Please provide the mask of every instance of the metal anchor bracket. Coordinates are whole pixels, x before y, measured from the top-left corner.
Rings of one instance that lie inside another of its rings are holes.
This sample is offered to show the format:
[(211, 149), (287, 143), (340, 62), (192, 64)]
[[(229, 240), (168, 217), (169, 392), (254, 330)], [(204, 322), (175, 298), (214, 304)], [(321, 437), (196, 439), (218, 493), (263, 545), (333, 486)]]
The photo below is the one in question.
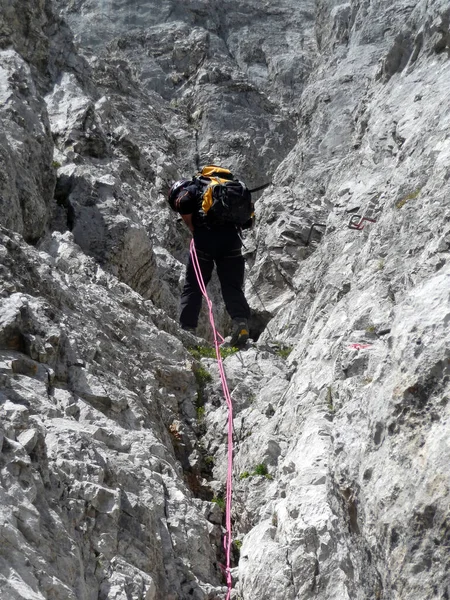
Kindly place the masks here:
[(376, 203), (374, 199), (369, 201), (367, 208), (364, 211), (363, 216), (358, 214), (352, 214), (348, 224), (348, 228), (358, 230), (360, 231), (364, 229), (364, 222), (373, 223), (378, 222), (373, 218), (376, 208)]
[(310, 228), (307, 240), (305, 244), (305, 246), (308, 246), (310, 242), (311, 238), (314, 228), (326, 228), (326, 226), (325, 224), (317, 223), (313, 223)]
[(374, 219), (356, 214), (353, 214), (350, 219), (350, 220), (348, 224), (348, 228), (360, 231), (364, 229), (364, 221), (366, 221), (371, 223), (375, 223), (378, 222)]

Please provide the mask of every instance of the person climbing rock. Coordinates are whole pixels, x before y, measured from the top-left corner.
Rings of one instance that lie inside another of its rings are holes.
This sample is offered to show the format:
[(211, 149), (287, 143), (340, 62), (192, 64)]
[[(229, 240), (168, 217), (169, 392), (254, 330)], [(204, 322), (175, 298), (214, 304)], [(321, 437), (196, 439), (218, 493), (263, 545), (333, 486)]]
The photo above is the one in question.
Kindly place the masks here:
[[(168, 196), (169, 203), (173, 210), (179, 213), (192, 233), (202, 276), (206, 287), (210, 280), (215, 264), (226, 309), (232, 320), (231, 346), (242, 346), (248, 341), (250, 309), (243, 290), (245, 265), (241, 250), (242, 246), (240, 230), (251, 227), (253, 220), (253, 206), (250, 193), (244, 184), (233, 177), (229, 171), (215, 166), (208, 166), (191, 179), (181, 179), (175, 182), (170, 189)], [(202, 304), (202, 295), (193, 265), (192, 257), (189, 256), (184, 287), (181, 297), (180, 325), (183, 329), (195, 333)]]

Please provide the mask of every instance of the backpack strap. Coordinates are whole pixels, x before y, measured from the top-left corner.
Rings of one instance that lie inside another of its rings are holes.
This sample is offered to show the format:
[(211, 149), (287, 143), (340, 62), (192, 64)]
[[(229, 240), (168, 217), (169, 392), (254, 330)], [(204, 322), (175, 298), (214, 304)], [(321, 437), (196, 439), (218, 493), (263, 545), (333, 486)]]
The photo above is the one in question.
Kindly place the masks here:
[(248, 191), (251, 193), (259, 191), (268, 187), (272, 184), (272, 181), (269, 182), (257, 187), (250, 190)]

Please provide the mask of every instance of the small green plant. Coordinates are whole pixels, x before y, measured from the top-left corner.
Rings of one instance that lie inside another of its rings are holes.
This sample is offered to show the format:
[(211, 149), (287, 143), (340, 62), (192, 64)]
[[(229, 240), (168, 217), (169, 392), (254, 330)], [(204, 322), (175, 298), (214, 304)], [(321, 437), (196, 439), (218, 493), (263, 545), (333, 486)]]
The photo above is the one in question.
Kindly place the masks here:
[(239, 351), (239, 348), (229, 346), (231, 347), (220, 347), (220, 352), (222, 359), (224, 359), (234, 354)]
[(233, 543), (233, 548), (235, 557), (238, 561), (240, 559), (240, 555), (242, 546), (242, 541), (240, 540), (234, 540)]
[(59, 161), (53, 160), (52, 163), (52, 167), (55, 169), (57, 169), (61, 167), (61, 163)]
[(282, 358), (285, 359), (289, 356), (293, 349), (292, 347), (284, 346), (282, 345), (276, 350), (276, 354)]
[(196, 406), (197, 420), (202, 422), (205, 417), (205, 407), (203, 406)]
[(199, 360), (202, 358), (216, 358), (215, 348), (208, 346), (196, 346), (188, 349), (189, 353), (197, 360)]
[[(206, 384), (212, 381), (212, 376), (203, 366), (199, 366), (194, 369), (194, 374), (197, 384), (197, 395), (195, 403), (198, 412), (204, 406), (205, 402), (205, 388)], [(197, 412), (197, 416), (200, 421), (204, 415), (204, 411), (202, 415)]]
[(366, 333), (375, 333), (376, 331), (376, 327), (372, 324), (365, 328)]
[(408, 201), (417, 198), (421, 190), (421, 188), (419, 188), (414, 191), (408, 194), (396, 203), (396, 207), (397, 209), (401, 209)]
[(194, 371), (195, 378), (197, 382), (197, 384), (201, 387), (203, 387), (208, 383), (212, 381), (212, 377), (210, 373), (203, 367), (202, 366), (198, 366)]
[(270, 480), (274, 478), (269, 472), (266, 465), (264, 463), (260, 463), (256, 465), (251, 473), (247, 470), (240, 473), (239, 478), (241, 480), (246, 479), (250, 477), (257, 476), (262, 476)]
[(268, 479), (273, 479), (272, 475), (268, 472), (267, 466), (263, 463), (258, 463), (254, 468), (252, 475), (256, 476), (257, 475), (266, 477)]
[(253, 472), (254, 475), (258, 475), (265, 476), (268, 474), (268, 470), (266, 465), (264, 463), (260, 463), (256, 465)]
[[(200, 360), (202, 358), (216, 358), (216, 353), (215, 348), (208, 346), (196, 346), (189, 349), (189, 352), (196, 360)], [(220, 352), (222, 359), (224, 359), (234, 354), (239, 350), (235, 347), (221, 347)]]
[(225, 508), (225, 500), (222, 495), (221, 497), (220, 495), (218, 496), (214, 496), (212, 500), (212, 502), (216, 504), (222, 510), (226, 509)]
[(378, 261), (377, 270), (380, 271), (384, 269), (385, 265), (385, 261), (382, 259)]
[(210, 455), (206, 455), (204, 459), (205, 464), (210, 465), (214, 465), (215, 461), (215, 460), (214, 456)]

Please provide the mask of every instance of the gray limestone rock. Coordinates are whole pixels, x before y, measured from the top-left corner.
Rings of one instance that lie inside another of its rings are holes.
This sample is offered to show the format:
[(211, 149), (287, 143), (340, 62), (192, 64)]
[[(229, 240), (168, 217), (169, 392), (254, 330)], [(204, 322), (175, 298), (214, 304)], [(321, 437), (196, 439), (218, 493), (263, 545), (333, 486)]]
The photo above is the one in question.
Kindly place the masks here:
[(27, 241), (35, 242), (42, 236), (49, 218), (49, 205), (52, 198), (55, 181), (55, 173), (52, 165), (53, 145), (47, 113), (42, 97), (38, 96), (29, 66), (19, 54), (12, 49), (2, 49), (0, 53), (0, 168), (2, 175), (0, 182), (0, 219), (3, 225), (21, 233)]
[[(142, 298), (110, 275), (111, 289), (91, 282), (91, 264), (75, 245), (60, 266), (49, 254), (46, 261), (53, 265), (53, 275), (46, 288), (44, 271), (40, 272), (40, 254), (17, 240), (11, 254), (6, 253), (4, 262), (17, 282), (25, 265), (35, 280), (35, 290), (41, 286), (42, 302), (22, 295), (2, 299), (2, 325), (4, 345), (38, 329), (41, 339), (55, 340), (55, 325), (62, 333), (54, 354), (43, 355), (39, 364), (28, 358), (32, 348), (20, 343), (17, 350), (4, 350), (0, 370), (2, 419), (7, 437), (3, 443), (2, 472), (8, 473), (1, 515), (11, 527), (2, 533), (3, 547), (7, 540), (22, 552), (2, 559), (2, 581), (10, 597), (28, 597), (45, 591), (51, 579), (55, 597), (91, 598), (93, 591), (119, 598), (133, 581), (135, 598), (169, 597), (189, 573), (186, 591), (219, 584), (213, 565), (216, 550), (210, 544), (211, 526), (193, 503), (175, 458), (178, 444), (187, 444), (196, 419), (187, 418), (195, 393), (194, 377), (190, 369), (178, 367), (188, 360), (180, 342), (154, 326), (151, 318), (159, 319), (152, 307), (145, 308)], [(106, 292), (112, 302), (109, 315), (104, 311), (102, 330), (89, 329), (107, 305), (98, 299)], [(48, 360), (56, 370), (53, 378), (42, 381), (39, 369), (49, 368)], [(141, 318), (132, 317), (129, 307), (135, 302), (141, 305)], [(14, 505), (33, 515), (14, 520)], [(25, 574), (29, 565), (39, 568), (41, 575), (34, 579)], [(198, 547), (198, 558), (188, 560), (187, 547)], [(175, 392), (181, 395), (172, 406), (167, 405), (166, 396)], [(68, 263), (77, 277), (77, 287), (69, 283)], [(179, 434), (175, 426), (185, 412), (187, 421)], [(2, 234), (2, 247), (8, 246), (8, 234)], [(110, 360), (115, 355), (116, 366), (111, 372)], [(44, 540), (37, 551), (34, 547), (37, 539)], [(7, 576), (7, 564), (17, 575)], [(39, 432), (31, 423), (39, 418)], [(62, 298), (72, 296), (71, 307)], [(24, 450), (34, 456), (32, 464)], [(153, 568), (148, 569), (149, 552)], [(27, 492), (15, 492), (16, 486)], [(62, 556), (53, 568), (56, 556)], [(24, 465), (20, 470), (12, 465)]]
[[(256, 228), (246, 235), (247, 293), (253, 312), (255, 342), (224, 360), (234, 411), (232, 594), (233, 599), (407, 600), (449, 598), (449, 373), (450, 270), (448, 100), (450, 25), (447, 1), (310, 2), (202, 1), (55, 0), (35, 3), (0, 0), (0, 421), (0, 584), (2, 600), (128, 600), (223, 600), (223, 508), (227, 468), (227, 412), (215, 359), (205, 339), (180, 331), (176, 321), (190, 236), (164, 200), (170, 183), (205, 162), (224, 162), (252, 187), (272, 179), (272, 185), (256, 197)], [(216, 280), (210, 287), (218, 329), (225, 334), (228, 323)], [(205, 310), (198, 333), (211, 339)]]

